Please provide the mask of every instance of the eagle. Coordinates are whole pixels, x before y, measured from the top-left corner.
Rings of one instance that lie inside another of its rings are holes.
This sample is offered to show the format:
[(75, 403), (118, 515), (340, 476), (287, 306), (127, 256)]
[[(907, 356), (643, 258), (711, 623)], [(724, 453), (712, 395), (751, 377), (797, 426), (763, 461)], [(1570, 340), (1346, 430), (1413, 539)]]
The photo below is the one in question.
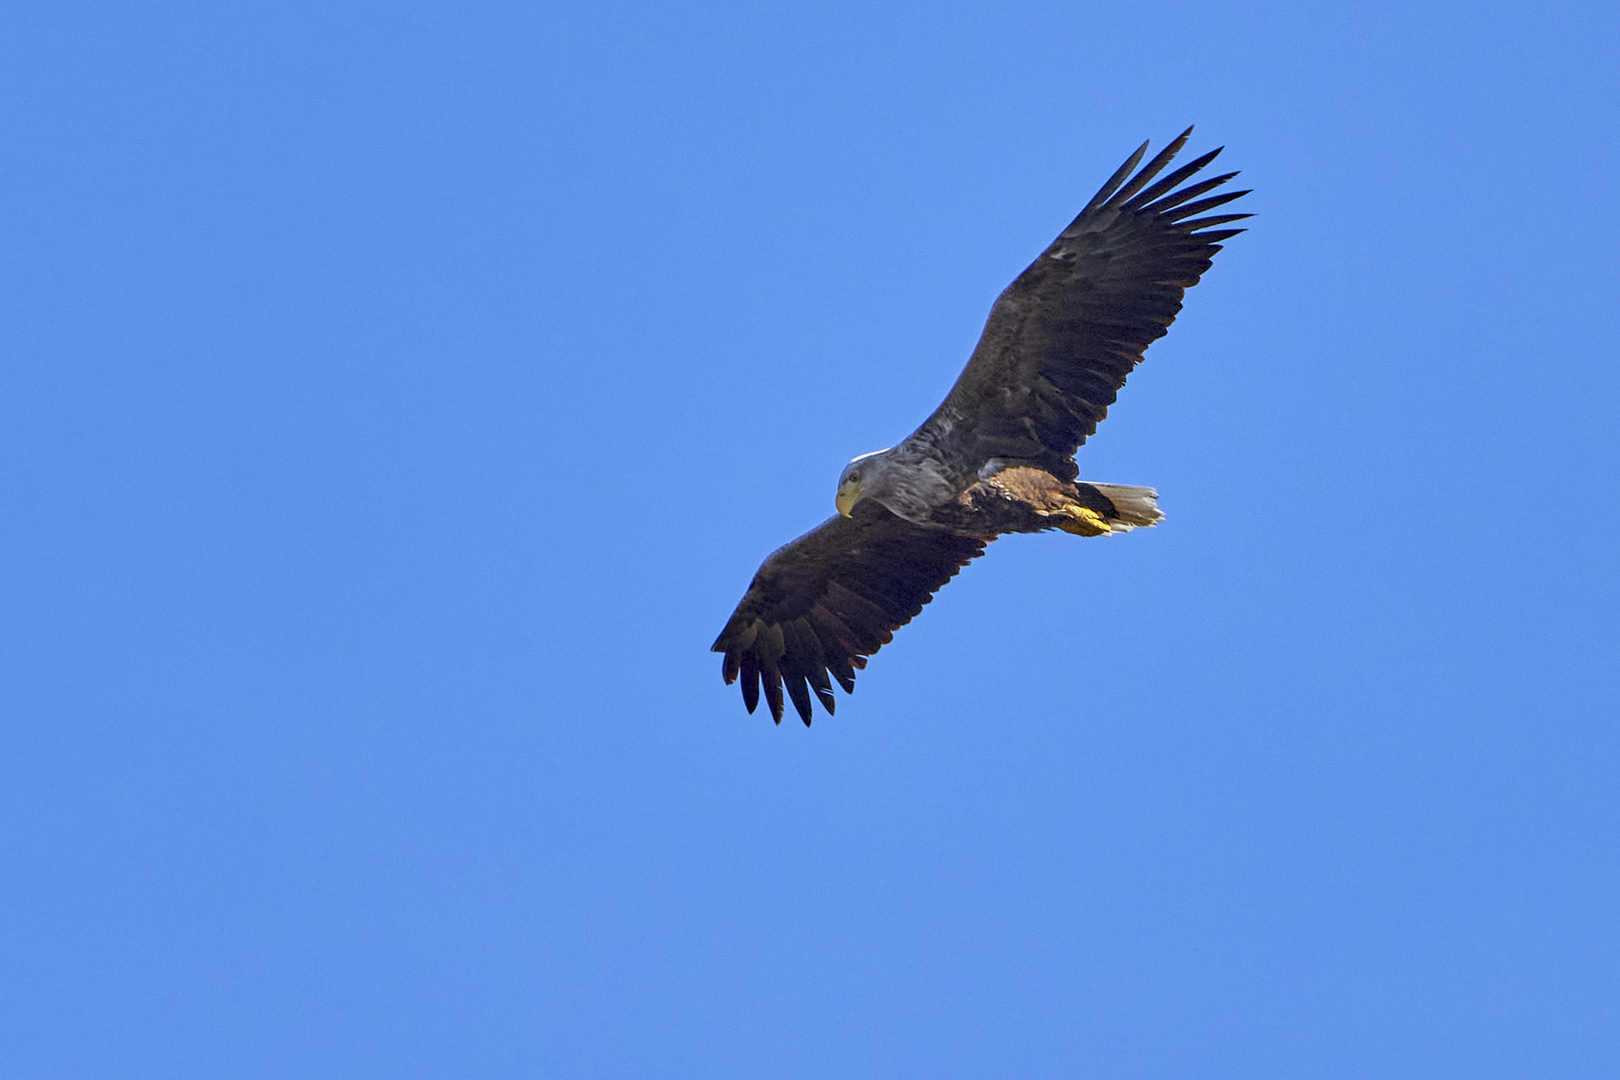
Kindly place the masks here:
[(1100, 422), (1149, 344), (1165, 334), (1223, 241), (1245, 230), (1225, 227), (1251, 214), (1206, 214), (1249, 191), (1209, 193), (1230, 181), (1236, 172), (1186, 183), (1219, 155), (1220, 147), (1157, 178), (1189, 139), (1190, 127), (1134, 174), (1149, 145), (1137, 149), (1038, 258), (996, 299), (972, 357), (939, 408), (910, 436), (892, 448), (858, 456), (843, 469), (834, 495), (837, 515), (768, 556), (711, 649), (723, 654), (722, 675), (726, 685), (738, 681), (749, 714), (763, 693), (777, 725), (784, 715), (784, 689), (807, 727), (812, 721), (812, 692), (830, 716), (835, 710), (832, 680), (852, 694), (856, 671), (929, 602), (933, 594), (1001, 534), (1058, 530), (1080, 536), (1113, 535), (1162, 521), (1153, 488), (1079, 481), (1074, 455)]

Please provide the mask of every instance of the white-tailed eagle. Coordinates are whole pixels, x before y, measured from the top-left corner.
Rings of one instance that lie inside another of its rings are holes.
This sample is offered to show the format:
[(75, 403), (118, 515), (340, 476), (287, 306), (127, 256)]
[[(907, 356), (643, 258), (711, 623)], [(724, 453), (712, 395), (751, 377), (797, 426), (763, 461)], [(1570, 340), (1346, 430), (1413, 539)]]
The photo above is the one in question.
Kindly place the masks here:
[(806, 725), (812, 721), (812, 690), (829, 714), (835, 710), (832, 679), (852, 693), (855, 671), (928, 603), (933, 594), (1000, 534), (1058, 529), (1085, 537), (1118, 533), (1161, 521), (1153, 488), (1081, 482), (1072, 456), (1097, 427), (1147, 347), (1166, 332), (1224, 240), (1243, 230), (1223, 227), (1247, 214), (1202, 215), (1248, 192), (1210, 194), (1236, 172), (1182, 185), (1216, 158), (1219, 148), (1154, 181), (1188, 139), (1190, 128), (1132, 176), (1148, 145), (1137, 149), (1046, 251), (997, 298), (973, 355), (945, 400), (914, 434), (890, 449), (855, 458), (838, 478), (836, 516), (767, 557), (715, 644), (727, 685), (741, 677), (744, 702), (752, 713), (762, 692), (778, 724), (784, 713), (783, 687)]

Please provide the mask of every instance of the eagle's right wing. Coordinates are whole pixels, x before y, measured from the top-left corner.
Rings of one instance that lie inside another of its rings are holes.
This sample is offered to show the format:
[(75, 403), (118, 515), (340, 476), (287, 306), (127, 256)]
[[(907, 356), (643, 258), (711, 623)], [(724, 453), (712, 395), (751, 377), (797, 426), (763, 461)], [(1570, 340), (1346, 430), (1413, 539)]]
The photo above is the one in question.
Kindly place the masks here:
[(767, 557), (712, 649), (724, 654), (722, 677), (728, 685), (741, 676), (743, 698), (750, 714), (757, 707), (761, 684), (774, 719), (779, 723), (784, 713), (783, 684), (806, 726), (812, 721), (811, 687), (829, 715), (835, 706), (828, 670), (848, 694), (853, 691), (855, 669), (865, 667), (865, 658), (893, 639), (891, 633), (915, 617), (938, 589), (985, 549), (985, 540), (914, 524), (893, 514), (872, 499), (857, 503), (850, 518), (836, 516)]

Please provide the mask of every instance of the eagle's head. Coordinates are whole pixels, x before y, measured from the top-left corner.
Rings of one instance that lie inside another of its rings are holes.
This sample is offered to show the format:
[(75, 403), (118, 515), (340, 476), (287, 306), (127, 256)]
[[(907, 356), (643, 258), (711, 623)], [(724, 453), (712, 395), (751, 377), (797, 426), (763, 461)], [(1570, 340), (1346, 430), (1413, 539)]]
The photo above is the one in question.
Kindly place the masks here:
[(835, 504), (839, 514), (845, 517), (851, 516), (852, 509), (858, 501), (875, 493), (879, 486), (877, 479), (885, 463), (883, 456), (889, 452), (885, 449), (864, 454), (853, 459), (844, 469), (839, 479), (835, 500)]

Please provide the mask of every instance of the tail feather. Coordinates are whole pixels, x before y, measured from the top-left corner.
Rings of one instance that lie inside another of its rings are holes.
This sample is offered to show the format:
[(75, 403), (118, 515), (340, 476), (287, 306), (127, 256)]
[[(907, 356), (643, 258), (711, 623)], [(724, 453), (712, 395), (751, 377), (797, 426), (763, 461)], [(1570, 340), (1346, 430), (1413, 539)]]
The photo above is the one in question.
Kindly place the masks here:
[(1089, 486), (1113, 505), (1114, 513), (1103, 515), (1112, 533), (1123, 533), (1137, 527), (1152, 527), (1165, 517), (1157, 506), (1158, 491), (1150, 487), (1120, 485), (1089, 482), (1076, 482), (1076, 486), (1083, 492)]

